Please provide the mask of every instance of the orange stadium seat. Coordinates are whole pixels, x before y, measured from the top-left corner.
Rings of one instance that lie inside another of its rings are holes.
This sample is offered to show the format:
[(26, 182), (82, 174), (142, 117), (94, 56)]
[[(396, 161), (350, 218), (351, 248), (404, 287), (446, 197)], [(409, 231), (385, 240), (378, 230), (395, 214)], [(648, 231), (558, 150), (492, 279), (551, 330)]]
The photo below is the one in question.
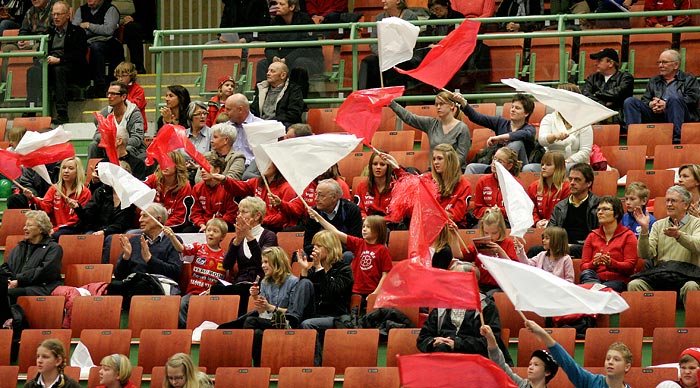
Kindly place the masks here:
[[(178, 318), (180, 303), (180, 295), (155, 296), (137, 295), (132, 297), (128, 320), (128, 328), (132, 330), (134, 337), (139, 338), (143, 329), (161, 329), (165, 330), (178, 328)], [(158, 314), (153, 314), (154, 311), (158, 311)]]
[(420, 150), (418, 151), (394, 151), (390, 153), (393, 157), (394, 156), (400, 166), (409, 167), (414, 167), (421, 171), (426, 171), (430, 165), (430, 152), (426, 150)]
[(677, 167), (686, 164), (700, 163), (700, 154), (698, 151), (696, 146), (688, 144), (677, 144), (675, 145), (657, 145), (656, 156), (654, 160), (654, 169), (665, 169)]
[(627, 175), (627, 184), (637, 181), (644, 183), (650, 191), (649, 198), (653, 198), (665, 195), (667, 189), (674, 184), (675, 174), (674, 170), (628, 170)]
[(63, 250), (63, 256), (61, 272), (65, 274), (67, 270), (68, 265), (75, 264), (101, 264), (104, 236), (92, 234), (88, 235), (67, 235), (65, 234), (60, 236), (58, 242)]
[[(7, 72), (8, 82), (11, 75), (12, 79), (10, 93), (10, 97), (24, 99), (27, 97), (27, 70), (33, 66), (34, 57), (9, 57), (7, 60)], [(12, 124), (16, 126), (20, 124)], [(31, 130), (28, 127), (27, 130)]]
[(629, 72), (637, 79), (641, 79), (650, 78), (659, 74), (658, 66), (656, 60), (662, 51), (672, 46), (672, 34), (668, 33), (658, 33), (654, 34), (634, 34), (629, 36)]
[[(520, 329), (524, 327), (524, 322), (519, 313), (517, 313), (512, 303), (503, 292), (497, 292), (493, 294), (494, 300), (501, 319), (501, 327), (510, 329), (510, 333), (519, 333)], [(536, 322), (542, 326), (544, 326), (544, 318), (541, 317), (531, 312), (523, 312), (527, 318)]]
[(648, 159), (653, 159), (655, 155), (655, 147), (659, 145), (672, 145), (673, 129), (673, 124), (669, 123), (657, 123), (655, 124), (632, 124), (628, 125), (628, 134), (627, 143), (629, 146), (638, 145), (646, 145), (647, 147), (646, 155)]
[(593, 193), (599, 196), (608, 195), (616, 196), (617, 190), (617, 181), (619, 177), (618, 172), (613, 170), (611, 171), (594, 171), (594, 184), (592, 190)]
[[(284, 366), (291, 367), (312, 367), (314, 364), (314, 357), (316, 341), (316, 331), (312, 329), (289, 330), (285, 329), (269, 329), (264, 331), (263, 335), (261, 359), (261, 366), (271, 368), (271, 374), (280, 374), (280, 368)], [(294, 352), (289, 350), (294, 348)]]
[[(571, 63), (572, 43), (572, 37), (565, 37), (565, 53), (560, 53), (560, 38), (556, 37), (545, 37), (543, 38), (532, 38), (530, 50), (530, 58), (528, 78), (530, 82), (557, 81), (560, 79), (560, 55), (566, 55), (565, 61), (568, 71), (568, 64)], [(531, 119), (529, 123), (540, 123), (538, 121)]]
[[(521, 328), (518, 337), (517, 365), (523, 367), (528, 366), (532, 352), (543, 348), (543, 343), (526, 328)], [(546, 330), (569, 354), (573, 355), (575, 350), (576, 334), (576, 330), (573, 328), (547, 328)]]
[(685, 328), (667, 327), (654, 328), (653, 334), (652, 351), (652, 365), (657, 365), (678, 362), (681, 352), (687, 348), (697, 345), (697, 339), (700, 338), (700, 327)]
[[(633, 355), (642, 355), (642, 346), (643, 330), (640, 326), (636, 328), (591, 328), (587, 329), (584, 347), (584, 368), (592, 367), (603, 366), (605, 362), (605, 357), (609, 346), (614, 342), (623, 342), (629, 347)], [(641, 357), (634, 357), (632, 366), (641, 366)]]
[[(694, 74), (700, 74), (700, 56), (697, 55), (700, 49), (700, 32), (685, 32), (681, 34), (680, 41), (681, 54), (685, 60), (685, 71)], [(690, 6), (693, 8), (697, 8), (697, 6)], [(692, 26), (697, 24), (691, 22)], [(697, 18), (697, 15), (693, 16)]]
[(12, 344), (12, 337), (13, 333), (12, 330), (0, 330), (0, 349), (5, 349), (6, 351), (0, 353), (0, 366), (10, 365), (10, 353), (9, 349), (11, 348)]
[[(419, 317), (419, 310), (417, 307), (401, 306), (395, 307), (406, 315), (412, 323), (413, 323), (414, 327), (418, 327)], [(375, 294), (371, 294), (367, 296), (367, 313), (371, 312), (376, 309), (374, 305), (376, 301), (377, 295)]]
[[(482, 103), (478, 104), (470, 104), (471, 107), (478, 112), (484, 115), (492, 116), (496, 116), (496, 109), (497, 107), (495, 103)], [(473, 138), (474, 129), (483, 127), (474, 123), (464, 114), (462, 117), (462, 121), (466, 123), (470, 130), (470, 134)]]
[[(437, 117), (437, 113), (436, 109), (434, 105), (410, 105), (405, 107), (408, 111), (416, 115), (420, 116), (433, 117)], [(423, 132), (418, 129), (411, 126), (405, 123), (402, 123), (402, 130), (414, 130), (414, 134), (416, 135), (415, 141), (420, 141)]]
[(271, 372), (269, 368), (229, 368), (223, 367), (216, 369), (215, 380), (215, 388), (245, 387), (248, 388), (268, 388), (270, 384), (269, 380)]
[(24, 311), (25, 316), (30, 328), (37, 329), (58, 329), (62, 328), (65, 296), (20, 296), (17, 301)]
[(238, 308), (240, 297), (239, 295), (192, 295), (189, 300), (189, 305), (187, 315), (186, 328), (191, 329), (195, 329), (205, 321), (210, 321), (218, 324), (222, 324), (233, 320), (237, 318)]
[(97, 282), (103, 282), (108, 283), (112, 280), (113, 264), (71, 264), (67, 266), (64, 284), (67, 286), (80, 287), (87, 284)]
[(620, 131), (620, 124), (599, 124), (592, 126), (594, 138), (594, 144), (596, 144), (600, 147), (607, 146), (615, 146), (619, 145)]
[(628, 170), (644, 170), (646, 165), (646, 161), (645, 157), (646, 153), (646, 146), (642, 145), (636, 146), (605, 146), (601, 147), (601, 150), (608, 161), (608, 165), (617, 169), (622, 177), (626, 175)]
[(483, 42), (489, 47), (492, 58), (498, 58), (498, 60), (492, 62), (491, 76), (489, 82), (494, 83), (500, 83), (502, 79), (513, 78), (517, 78), (523, 64), (524, 38), (510, 38), (508, 39), (488, 39)]
[(154, 366), (159, 366), (164, 365), (169, 357), (176, 353), (190, 353), (192, 330), (187, 329), (175, 330), (145, 329), (141, 331), (138, 353), (138, 364), (144, 368), (144, 373), (150, 374)]
[(11, 388), (16, 388), (17, 386), (19, 370), (19, 366), (0, 365), (0, 381), (3, 381), (4, 387)]
[(686, 312), (686, 317), (685, 327), (700, 327), (700, 291), (691, 291), (686, 294), (685, 306)]
[(676, 314), (675, 309), (677, 295), (675, 291), (627, 291), (622, 293), (622, 296), (629, 305), (631, 307), (620, 314), (619, 323), (621, 328), (627, 328), (640, 327), (644, 330), (643, 334), (646, 338), (652, 336), (655, 328), (660, 327), (675, 327)]
[(476, 128), (473, 132), (472, 139), (472, 143), (471, 147), (467, 156), (467, 163), (471, 163), (474, 158), (482, 149), (486, 147), (487, 142), (488, 138), (495, 135), (494, 131), (490, 129), (484, 128)]
[(13, 119), (13, 126), (20, 126), (24, 128), (29, 131), (37, 131), (45, 129), (51, 128), (51, 116), (41, 116), (39, 117), (20, 117)]
[(83, 329), (80, 335), (80, 342), (84, 344), (90, 352), (91, 357), (94, 364), (99, 365), (102, 358), (111, 354), (117, 353), (126, 355), (130, 353), (131, 334), (131, 330), (125, 329), (108, 330), (104, 328), (99, 329)]
[(363, 388), (367, 387), (380, 388), (399, 388), (400, 384), (400, 380), (398, 370), (396, 367), (347, 367), (344, 374), (343, 388)]
[[(324, 338), (322, 364), (323, 366), (332, 367), (339, 373), (343, 373), (347, 367), (371, 367), (377, 365), (377, 358), (379, 335), (379, 329), (330, 329), (326, 330)], [(352, 344), (352, 346), (347, 346), (347, 344)]]
[(345, 131), (334, 122), (339, 108), (313, 108), (308, 111), (307, 123), (311, 126), (313, 133), (317, 134), (328, 133), (343, 132)]
[(204, 91), (209, 92), (218, 92), (218, 79), (224, 76), (230, 76), (235, 80), (237, 77), (238, 68), (241, 62), (242, 54), (242, 49), (226, 49), (202, 50), (202, 66), (207, 65), (206, 74), (206, 82), (204, 86)]
[(401, 131), (379, 131), (375, 133), (370, 143), (376, 148), (387, 152), (398, 151), (409, 151), (413, 150), (414, 134), (412, 130), (405, 130)]
[(0, 245), (4, 246), (6, 243), (7, 236), (12, 235), (22, 235), (24, 234), (23, 230), (26, 219), (24, 214), (30, 209), (6, 209), (3, 213), (2, 222), (0, 225)]
[(326, 388), (333, 388), (334, 386), (335, 369), (332, 367), (282, 367), (279, 372), (278, 388), (294, 388), (303, 387)]
[(354, 177), (362, 175), (363, 170), (367, 167), (372, 152), (352, 152), (338, 162), (339, 171), (348, 183), (353, 181)]
[(221, 367), (248, 367), (252, 366), (252, 357), (253, 329), (225, 330), (204, 330), (201, 337), (200, 346), (199, 366), (204, 367), (209, 371), (214, 371)]
[(393, 367), (397, 366), (397, 355), (407, 355), (420, 353), (417, 347), (417, 339), (421, 329), (413, 328), (394, 328), (389, 331), (388, 340), (386, 350), (386, 365), (389, 367)]
[(22, 331), (20, 342), (18, 365), (19, 365), (19, 373), (26, 373), (29, 367), (36, 364), (36, 351), (39, 344), (46, 339), (57, 339), (62, 342), (66, 350), (66, 355), (67, 359), (70, 359), (70, 354), (71, 331), (68, 329), (26, 329)]
[(686, 123), (683, 123), (681, 131), (681, 144), (685, 145), (694, 144), (700, 144), (700, 122), (690, 122)]
[(122, 301), (122, 296), (118, 295), (105, 295), (101, 296), (81, 296), (74, 298), (71, 319), (71, 324), (72, 334), (74, 338), (80, 336), (83, 329), (119, 329), (120, 325)]

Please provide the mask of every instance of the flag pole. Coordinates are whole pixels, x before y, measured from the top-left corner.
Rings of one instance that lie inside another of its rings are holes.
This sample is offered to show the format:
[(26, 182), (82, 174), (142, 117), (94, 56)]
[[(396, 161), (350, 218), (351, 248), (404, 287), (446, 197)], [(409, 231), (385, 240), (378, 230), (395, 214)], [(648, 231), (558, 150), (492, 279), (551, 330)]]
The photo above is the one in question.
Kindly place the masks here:
[(271, 190), (267, 181), (264, 174), (261, 174), (261, 177), (263, 181), (268, 193), (271, 193)]
[(142, 209), (142, 211), (157, 223), (157, 224), (161, 229), (164, 228), (164, 225), (149, 212), (145, 209)]
[[(387, 162), (394, 168), (397, 169), (401, 167), (391, 159), (387, 158), (386, 161)], [(379, 155), (383, 154), (383, 152), (379, 151), (377, 148), (370, 144), (367, 144), (373, 151)]]
[(464, 240), (459, 234), (458, 230), (454, 229), (453, 230), (453, 231), (456, 237), (457, 237), (460, 244), (465, 250), (468, 253), (470, 253), (468, 246)]
[(15, 180), (12, 180), (12, 183), (15, 185), (22, 191), (26, 190), (26, 188), (20, 184)]
[(528, 320), (527, 318), (522, 311), (518, 310), (516, 310), (524, 321), (527, 322)]

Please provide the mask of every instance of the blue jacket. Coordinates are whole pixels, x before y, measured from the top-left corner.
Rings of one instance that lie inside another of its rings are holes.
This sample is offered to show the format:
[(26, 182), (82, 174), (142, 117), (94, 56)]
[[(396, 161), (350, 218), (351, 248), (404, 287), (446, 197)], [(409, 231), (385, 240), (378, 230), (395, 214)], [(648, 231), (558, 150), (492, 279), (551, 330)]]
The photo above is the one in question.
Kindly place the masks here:
[[(564, 371), (573, 385), (578, 388), (609, 388), (609, 387), (606, 381), (606, 376), (594, 374), (580, 367), (559, 343), (554, 343), (556, 344), (548, 348), (552, 356)], [(630, 388), (629, 385), (625, 384), (625, 388)]]

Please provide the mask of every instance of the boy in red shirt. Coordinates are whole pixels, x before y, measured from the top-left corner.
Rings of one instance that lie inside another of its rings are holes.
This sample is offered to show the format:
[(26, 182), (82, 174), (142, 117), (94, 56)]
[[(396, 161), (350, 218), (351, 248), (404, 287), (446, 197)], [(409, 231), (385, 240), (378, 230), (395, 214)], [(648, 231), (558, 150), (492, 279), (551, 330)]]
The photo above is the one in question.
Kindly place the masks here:
[[(204, 232), (206, 229), (207, 222), (213, 218), (219, 218), (226, 222), (228, 226), (228, 231), (234, 231), (234, 226), (238, 209), (238, 206), (234, 199), (232, 192), (226, 190), (219, 180), (211, 178), (210, 174), (203, 174), (208, 178), (196, 184), (193, 189), (194, 202), (190, 219), (195, 228), (200, 232)], [(225, 160), (211, 155), (206, 157), (211, 166), (211, 174), (219, 174), (225, 167)]]

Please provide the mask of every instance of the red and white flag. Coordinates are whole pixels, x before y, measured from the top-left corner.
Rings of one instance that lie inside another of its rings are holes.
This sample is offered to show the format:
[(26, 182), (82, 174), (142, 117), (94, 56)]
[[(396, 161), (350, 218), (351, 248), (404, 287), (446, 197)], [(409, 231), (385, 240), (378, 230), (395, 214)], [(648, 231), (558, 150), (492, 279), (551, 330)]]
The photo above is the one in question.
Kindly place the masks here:
[(281, 122), (273, 120), (262, 120), (243, 125), (247, 140), (255, 157), (255, 162), (260, 173), (264, 174), (270, 164), (270, 159), (261, 147), (262, 144), (273, 143), (277, 142), (279, 138), (285, 136), (285, 127)]
[(211, 167), (202, 154), (198, 152), (195, 146), (187, 138), (185, 127), (169, 124), (161, 127), (156, 137), (147, 149), (146, 165), (152, 165), (157, 160), (162, 169), (170, 167), (174, 165), (173, 161), (168, 155), (169, 152), (184, 148), (186, 154), (190, 157), (206, 171), (209, 172)]
[(44, 180), (50, 184), (52, 183), (47, 170), (45, 164), (57, 162), (75, 155), (74, 147), (70, 142), (70, 135), (60, 126), (51, 130), (43, 133), (35, 131), (27, 131), (15, 149), (20, 158), (20, 162), (24, 167), (34, 169)]
[(480, 355), (470, 354), (442, 353), (426, 353), (398, 357), (398, 364), (401, 386), (408, 388), (447, 388), (462, 387), (495, 388), (517, 388), (516, 384), (511, 380), (501, 368), (492, 361)]
[(99, 131), (101, 136), (98, 146), (105, 149), (105, 152), (108, 158), (111, 163), (119, 165), (119, 159), (116, 147), (117, 126), (114, 118), (114, 114), (110, 113), (106, 118), (98, 112), (94, 112), (94, 116), (98, 122), (97, 130)]

